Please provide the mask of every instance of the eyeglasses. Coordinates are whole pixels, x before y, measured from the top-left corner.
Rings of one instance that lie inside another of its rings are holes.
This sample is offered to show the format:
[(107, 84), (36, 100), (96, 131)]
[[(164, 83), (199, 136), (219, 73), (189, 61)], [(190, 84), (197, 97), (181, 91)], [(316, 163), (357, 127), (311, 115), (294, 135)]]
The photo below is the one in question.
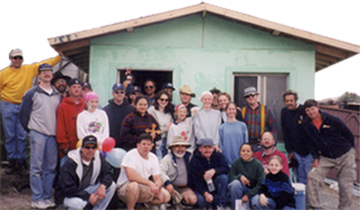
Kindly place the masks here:
[(145, 86), (145, 89), (150, 89), (154, 88), (154, 86)]
[(251, 95), (244, 96), (246, 97), (244, 98), (255, 97), (255, 95), (253, 94)]
[(122, 91), (115, 91), (115, 94), (124, 94), (126, 92)]
[(93, 149), (93, 150), (97, 149), (97, 146), (89, 147), (91, 146), (84, 146), (85, 149)]
[(163, 102), (164, 101), (168, 102), (169, 100), (168, 99), (160, 98), (159, 100)]
[(16, 57), (12, 57), (12, 59), (17, 60), (23, 60), (23, 57), (21, 56), (14, 56)]

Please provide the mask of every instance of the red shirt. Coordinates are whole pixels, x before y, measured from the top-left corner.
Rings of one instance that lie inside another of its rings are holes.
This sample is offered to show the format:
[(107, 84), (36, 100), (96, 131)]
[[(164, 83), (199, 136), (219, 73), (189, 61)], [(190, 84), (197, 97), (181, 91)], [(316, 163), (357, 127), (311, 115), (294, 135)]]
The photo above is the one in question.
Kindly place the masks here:
[(269, 155), (265, 155), (267, 154), (263, 151), (259, 151), (254, 153), (253, 157), (259, 160), (263, 165), (266, 169), (268, 169), (268, 165), (270, 157), (275, 155), (279, 156), (282, 160), (283, 162), (283, 166), (282, 171), (288, 175), (289, 177), (289, 171), (288, 162), (287, 158), (285, 154), (279, 151), (275, 148), (274, 147), (274, 151)]

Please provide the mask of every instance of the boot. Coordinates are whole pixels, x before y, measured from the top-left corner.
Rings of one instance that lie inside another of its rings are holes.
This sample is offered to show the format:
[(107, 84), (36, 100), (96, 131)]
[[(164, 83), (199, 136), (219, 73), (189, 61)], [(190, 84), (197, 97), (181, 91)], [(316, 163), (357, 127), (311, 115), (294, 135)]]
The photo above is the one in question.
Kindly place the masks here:
[(5, 170), (5, 173), (8, 174), (13, 174), (15, 170), (16, 165), (16, 161), (14, 159), (10, 159), (9, 162), (8, 166)]
[(18, 162), (16, 165), (16, 169), (15, 169), (17, 173), (21, 176), (29, 176), (29, 172), (26, 167), (26, 161), (24, 160), (25, 161)]

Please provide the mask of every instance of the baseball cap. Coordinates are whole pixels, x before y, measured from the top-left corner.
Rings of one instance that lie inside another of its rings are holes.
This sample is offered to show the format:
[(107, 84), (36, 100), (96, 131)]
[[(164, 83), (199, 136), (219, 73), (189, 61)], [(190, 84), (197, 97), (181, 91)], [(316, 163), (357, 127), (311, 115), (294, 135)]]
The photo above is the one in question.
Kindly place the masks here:
[(82, 147), (83, 147), (88, 144), (93, 144), (97, 145), (97, 138), (93, 135), (87, 135), (89, 136), (85, 136), (82, 141)]
[(73, 78), (69, 80), (68, 85), (70, 87), (75, 84), (81, 84), (81, 83), (77, 78)]
[(205, 139), (201, 139), (201, 140), (197, 142), (198, 146), (214, 146), (214, 144), (212, 140), (207, 138), (203, 138)]
[(15, 49), (11, 50), (9, 54), (9, 58), (11, 58), (17, 56), (23, 56), (23, 54), (21, 50), (19, 49)]
[(118, 89), (124, 90), (124, 85), (120, 83), (117, 83), (113, 85), (112, 90), (114, 91)]
[(172, 84), (173, 83), (165, 83), (162, 87), (162, 89), (169, 88), (173, 90), (175, 90), (175, 89)]

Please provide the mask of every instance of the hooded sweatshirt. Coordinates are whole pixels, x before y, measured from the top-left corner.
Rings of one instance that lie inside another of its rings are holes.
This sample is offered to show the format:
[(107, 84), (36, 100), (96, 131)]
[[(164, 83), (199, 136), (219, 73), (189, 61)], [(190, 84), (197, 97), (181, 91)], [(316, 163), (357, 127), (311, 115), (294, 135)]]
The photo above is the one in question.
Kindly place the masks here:
[(77, 104), (68, 97), (64, 97), (62, 101), (57, 110), (57, 140), (59, 144), (59, 153), (61, 159), (65, 155), (63, 152), (64, 150), (71, 149), (71, 150), (76, 149), (76, 145), (78, 140), (77, 135), (76, 121), (78, 114), (84, 110), (84, 104), (82, 99), (79, 100)]

